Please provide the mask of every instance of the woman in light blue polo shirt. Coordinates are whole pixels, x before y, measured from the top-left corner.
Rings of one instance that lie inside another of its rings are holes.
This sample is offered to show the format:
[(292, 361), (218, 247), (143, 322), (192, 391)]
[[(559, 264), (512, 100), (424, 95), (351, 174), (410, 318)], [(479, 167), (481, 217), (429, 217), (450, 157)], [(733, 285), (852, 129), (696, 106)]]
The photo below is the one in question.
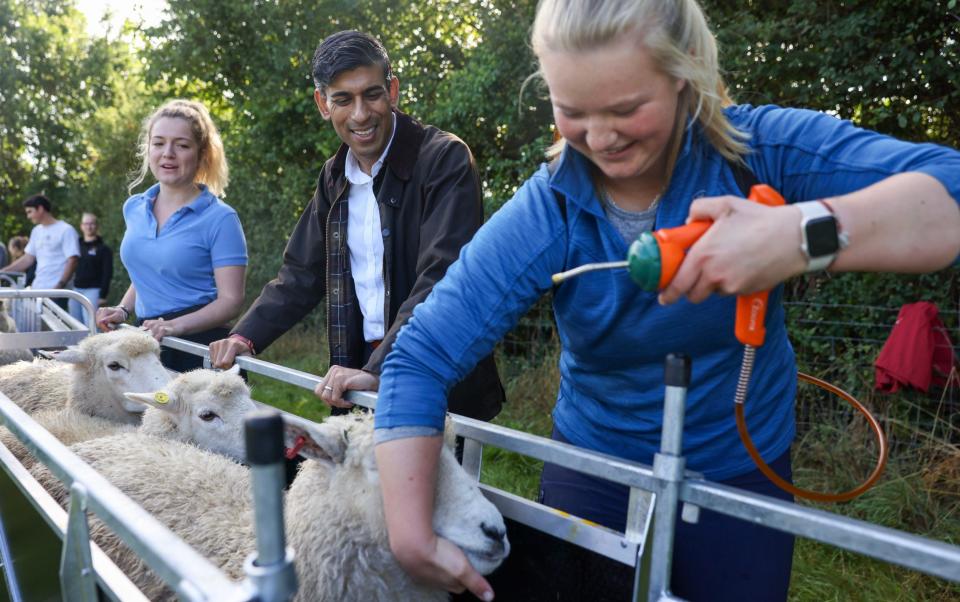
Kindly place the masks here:
[[(120, 249), (121, 259), (132, 280), (119, 305), (100, 309), (96, 319), (101, 328), (108, 329), (127, 320), (135, 310), (138, 323), (160, 340), (167, 334), (205, 344), (228, 335), (227, 323), (239, 314), (244, 298), (244, 284), (247, 256), (244, 234), (236, 211), (219, 199), (228, 182), (228, 166), (219, 134), (206, 108), (198, 102), (173, 99), (154, 112), (144, 123), (139, 150), (142, 161), (140, 172), (130, 186), (131, 190), (143, 181), (149, 169), (157, 183), (144, 192), (130, 197), (122, 207), (126, 228)], [(201, 367), (202, 358), (164, 348), (162, 359), (167, 368), (180, 371)]]

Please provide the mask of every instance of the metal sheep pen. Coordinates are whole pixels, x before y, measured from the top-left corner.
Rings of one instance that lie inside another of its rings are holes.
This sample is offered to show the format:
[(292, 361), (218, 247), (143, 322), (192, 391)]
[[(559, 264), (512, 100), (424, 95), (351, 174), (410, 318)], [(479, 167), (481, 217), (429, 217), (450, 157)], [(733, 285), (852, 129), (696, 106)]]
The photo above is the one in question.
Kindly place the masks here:
[[(480, 488), (514, 526), (557, 544), (574, 546), (632, 571), (630, 594), (633, 600), (677, 600), (669, 591), (670, 561), (678, 502), (682, 503), (681, 520), (696, 521), (699, 507), (713, 510), (955, 582), (960, 582), (960, 547), (830, 513), (718, 485), (684, 469), (681, 440), (689, 360), (672, 356), (668, 361), (662, 446), (652, 468), (480, 421), (453, 415), (454, 432), (465, 439), (463, 467), (479, 481), (483, 446), (488, 445), (618, 482), (631, 488), (628, 522), (625, 533), (616, 532), (481, 483)], [(40, 428), (30, 428), (31, 420), (0, 393), (0, 419), (37, 448), (38, 454), (60, 477), (74, 483), (75, 497), (68, 524), (52, 501), (4, 449), (0, 448), (0, 462), (39, 509), (61, 517), (47, 520), (67, 540), (61, 569), (66, 600), (83, 600), (94, 577), (114, 599), (129, 600), (122, 575), (113, 574), (106, 558), (85, 556), (87, 532), (84, 507), (105, 520), (186, 600), (286, 599), (290, 588), (289, 555), (281, 554), (283, 534), (274, 512), (258, 513), (258, 545), (273, 555), (262, 563), (263, 574), (235, 584), (152, 519), (86, 467), (75, 465), (76, 458)], [(318, 376), (242, 356), (237, 359), (241, 368), (311, 390), (322, 380)], [(279, 468), (275, 465), (256, 469), (263, 477), (254, 479), (255, 497), (274, 505)], [(209, 365), (207, 347), (179, 339), (167, 338), (163, 345), (202, 356)], [(352, 391), (346, 398), (357, 405), (374, 408), (376, 394)], [(543, 551), (525, 558), (522, 547), (516, 547), (506, 564), (541, 556)], [(510, 600), (510, 592), (494, 583), (502, 597)], [(284, 420), (304, 420), (284, 413)], [(0, 334), (0, 350), (7, 342)]]

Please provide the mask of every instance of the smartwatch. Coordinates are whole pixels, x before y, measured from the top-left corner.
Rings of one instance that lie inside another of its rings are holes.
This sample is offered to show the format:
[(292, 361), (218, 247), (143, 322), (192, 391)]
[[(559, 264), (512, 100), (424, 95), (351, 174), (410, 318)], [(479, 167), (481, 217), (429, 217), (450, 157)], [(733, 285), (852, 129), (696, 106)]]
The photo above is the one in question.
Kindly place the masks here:
[(826, 269), (834, 260), (839, 251), (847, 246), (847, 241), (834, 214), (827, 204), (819, 200), (793, 204), (801, 210), (801, 251), (807, 260), (806, 272), (820, 271)]

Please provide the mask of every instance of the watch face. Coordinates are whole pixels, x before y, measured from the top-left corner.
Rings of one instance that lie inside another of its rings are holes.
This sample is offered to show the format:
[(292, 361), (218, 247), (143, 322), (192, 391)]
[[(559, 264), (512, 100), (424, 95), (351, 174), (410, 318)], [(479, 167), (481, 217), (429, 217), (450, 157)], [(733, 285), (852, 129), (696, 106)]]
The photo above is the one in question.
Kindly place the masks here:
[(839, 251), (839, 242), (836, 221), (832, 215), (812, 219), (807, 222), (805, 228), (806, 234), (807, 250), (810, 257), (815, 258), (834, 254)]

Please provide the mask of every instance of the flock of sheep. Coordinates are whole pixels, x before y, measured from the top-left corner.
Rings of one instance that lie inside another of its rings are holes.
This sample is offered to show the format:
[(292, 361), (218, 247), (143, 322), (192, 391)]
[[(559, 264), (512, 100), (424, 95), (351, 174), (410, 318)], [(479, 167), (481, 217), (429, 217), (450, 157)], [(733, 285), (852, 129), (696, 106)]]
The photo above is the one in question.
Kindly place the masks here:
[[(249, 468), (244, 465), (243, 418), (257, 407), (238, 371), (195, 370), (173, 377), (160, 364), (158, 343), (144, 332), (128, 329), (90, 336), (50, 360), (21, 361), (0, 367), (0, 390), (75, 453), (232, 578), (242, 580), (244, 559), (256, 549)], [(299, 453), (306, 458), (284, 498), (287, 540), (294, 549), (299, 588), (296, 600), (447, 600), (449, 594), (414, 583), (396, 562), (389, 547), (373, 449), (373, 427), (370, 415), (352, 414), (305, 426), (286, 423), (288, 443), (302, 436), (307, 442)], [(494, 570), (510, 552), (502, 516), (461, 468), (447, 444), (440, 465), (434, 524), (437, 533), (460, 546), (476, 568), (485, 574)], [(98, 519), (90, 520), (93, 539), (151, 600), (177, 599), (174, 593)], [(9, 431), (0, 427), (0, 439), (62, 506), (68, 502), (69, 492)], [(0, 310), (0, 329), (4, 328), (4, 314)]]

